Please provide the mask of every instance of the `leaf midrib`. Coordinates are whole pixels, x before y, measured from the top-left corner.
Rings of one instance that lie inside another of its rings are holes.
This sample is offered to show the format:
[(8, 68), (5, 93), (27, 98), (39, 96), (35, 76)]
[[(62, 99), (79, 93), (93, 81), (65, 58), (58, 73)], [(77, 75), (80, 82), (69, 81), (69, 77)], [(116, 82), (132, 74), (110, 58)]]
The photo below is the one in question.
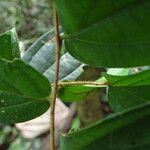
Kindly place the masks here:
[[(20, 97), (21, 99), (21, 97), (26, 99), (30, 99), (31, 100), (24, 103), (35, 101), (40, 101), (41, 100), (46, 101), (50, 101), (48, 100), (49, 98), (48, 97), (38, 98), (28, 96), (22, 95), (21, 95), (17, 93), (10, 92), (3, 90), (0, 89), (0, 92), (5, 93), (9, 95), (10, 93), (10, 95), (14, 95)], [(22, 104), (25, 102), (19, 102), (19, 100), (17, 104), (14, 105)], [(10, 105), (5, 106), (7, 107)], [(0, 107), (0, 108), (4, 108), (2, 107)]]
[(20, 103), (13, 105), (9, 106), (8, 104), (8, 106), (0, 107), (0, 109), (5, 109), (6, 108), (7, 109), (13, 107), (19, 106), (30, 103), (34, 102), (35, 103), (34, 101), (41, 101), (46, 102), (47, 101), (46, 98), (45, 99), (41, 99), (35, 100), (37, 99), (29, 101), (28, 102)]

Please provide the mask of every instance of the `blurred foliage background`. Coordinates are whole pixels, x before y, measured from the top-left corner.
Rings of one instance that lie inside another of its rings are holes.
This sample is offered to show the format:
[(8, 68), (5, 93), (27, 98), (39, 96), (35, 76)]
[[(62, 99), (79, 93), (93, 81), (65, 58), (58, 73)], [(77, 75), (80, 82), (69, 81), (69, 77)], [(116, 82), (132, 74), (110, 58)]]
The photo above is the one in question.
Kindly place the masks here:
[[(16, 28), (19, 38), (20, 41), (24, 44), (26, 48), (30, 45), (39, 37), (46, 32), (51, 29), (51, 16), (49, 7), (50, 7), (48, 4), (48, 0), (0, 0), (0, 34), (14, 27)], [(41, 150), (41, 144), (42, 140), (41, 137), (39, 137), (33, 140), (28, 140), (23, 138), (20, 133), (14, 126), (15, 125), (8, 126), (10, 125), (4, 125), (0, 124), (0, 150)]]
[(34, 39), (38, 37), (50, 29), (51, 24), (50, 19), (51, 21), (50, 16), (51, 16), (48, 3), (48, 0), (0, 0), (0, 33), (2, 33), (14, 27), (16, 27), (17, 32), (20, 40), (23, 41), (30, 42), (34, 41)]

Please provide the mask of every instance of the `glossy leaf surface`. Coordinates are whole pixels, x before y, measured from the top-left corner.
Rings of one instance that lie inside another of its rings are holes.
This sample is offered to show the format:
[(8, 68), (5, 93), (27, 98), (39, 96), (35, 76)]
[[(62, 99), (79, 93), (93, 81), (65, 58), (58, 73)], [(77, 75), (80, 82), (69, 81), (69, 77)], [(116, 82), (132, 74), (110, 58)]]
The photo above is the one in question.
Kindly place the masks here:
[(149, 19), (150, 17), (150, 1), (146, 0), (97, 0), (96, 1), (90, 0), (83, 1), (77, 0), (74, 1), (70, 0), (55, 0), (55, 1), (63, 29), (65, 32), (65, 45), (70, 54), (82, 62), (95, 66), (102, 67), (128, 67), (149, 65), (150, 63), (149, 54), (150, 56), (150, 27), (149, 29), (150, 23)]
[[(64, 135), (61, 136), (61, 150), (87, 150), (88, 147), (93, 146), (94, 149), (97, 149), (101, 147), (102, 150), (108, 150), (110, 149), (117, 150), (119, 147), (121, 150), (121, 142), (126, 143), (126, 147), (122, 147), (126, 150), (133, 148), (132, 142), (137, 142), (138, 140), (138, 146), (135, 148), (143, 148), (150, 144), (149, 135), (150, 131), (148, 126), (150, 122), (149, 122), (148, 118), (150, 115), (150, 103), (146, 103), (148, 104), (141, 105), (131, 109), (114, 114), (100, 121), (93, 125), (75, 132)], [(128, 131), (132, 131), (130, 135), (123, 135), (123, 134)], [(141, 134), (137, 136), (136, 132), (139, 132), (139, 129)], [(143, 139), (141, 139), (140, 135), (143, 135)], [(114, 140), (110, 137), (112, 137), (114, 136)], [(111, 142), (112, 146), (108, 144)], [(141, 124), (143, 128), (142, 129), (141, 131)], [(93, 145), (94, 141), (95, 142), (97, 143)], [(117, 136), (117, 135), (121, 135), (122, 136)], [(101, 143), (101, 145), (98, 144)], [(128, 140), (131, 139), (133, 140)], [(118, 142), (116, 141), (119, 140)]]
[(13, 123), (26, 121), (32, 119), (41, 115), (49, 108), (49, 103), (48, 99), (51, 90), (50, 87), (48, 80), (44, 77), (38, 72), (30, 66), (19, 60), (15, 60), (12, 62), (7, 61), (0, 59), (0, 122), (3, 123)]
[(15, 58), (19, 58), (20, 56), (18, 41), (18, 38), (15, 30), (13, 27), (13, 29), (4, 33), (0, 35), (0, 57), (10, 60), (13, 60)]

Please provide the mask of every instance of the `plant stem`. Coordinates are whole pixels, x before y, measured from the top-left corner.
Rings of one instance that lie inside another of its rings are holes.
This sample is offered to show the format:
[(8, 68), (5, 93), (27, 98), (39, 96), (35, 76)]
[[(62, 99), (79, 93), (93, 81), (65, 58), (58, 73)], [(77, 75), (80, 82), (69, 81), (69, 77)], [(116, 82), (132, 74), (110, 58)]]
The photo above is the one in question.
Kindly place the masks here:
[[(84, 85), (94, 85), (98, 86), (103, 85), (109, 85), (109, 83), (107, 82), (101, 82), (87, 81), (72, 81), (70, 82), (58, 82), (58, 86), (71, 86)], [(54, 85), (55, 84), (51, 84), (52, 88)]]
[(50, 117), (50, 150), (55, 150), (55, 108), (57, 93), (58, 84), (59, 74), (59, 66), (60, 56), (61, 46), (61, 42), (59, 34), (59, 26), (57, 13), (55, 7), (54, 3), (53, 5), (54, 20), (55, 36), (55, 41), (56, 45), (55, 52), (55, 73), (53, 87), (51, 98), (51, 102)]

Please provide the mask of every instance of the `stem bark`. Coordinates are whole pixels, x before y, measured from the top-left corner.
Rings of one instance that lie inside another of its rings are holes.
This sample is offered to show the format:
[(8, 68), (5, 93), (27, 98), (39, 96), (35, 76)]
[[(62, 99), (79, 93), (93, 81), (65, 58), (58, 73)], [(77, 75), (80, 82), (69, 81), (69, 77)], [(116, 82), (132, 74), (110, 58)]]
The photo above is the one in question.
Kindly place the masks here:
[(51, 101), (50, 118), (50, 150), (54, 150), (56, 149), (55, 144), (55, 108), (57, 93), (58, 86), (59, 72), (59, 64), (60, 58), (61, 44), (61, 40), (59, 34), (59, 26), (58, 17), (55, 6), (53, 3), (53, 8), (54, 20), (55, 36), (55, 72), (54, 81), (52, 89)]

